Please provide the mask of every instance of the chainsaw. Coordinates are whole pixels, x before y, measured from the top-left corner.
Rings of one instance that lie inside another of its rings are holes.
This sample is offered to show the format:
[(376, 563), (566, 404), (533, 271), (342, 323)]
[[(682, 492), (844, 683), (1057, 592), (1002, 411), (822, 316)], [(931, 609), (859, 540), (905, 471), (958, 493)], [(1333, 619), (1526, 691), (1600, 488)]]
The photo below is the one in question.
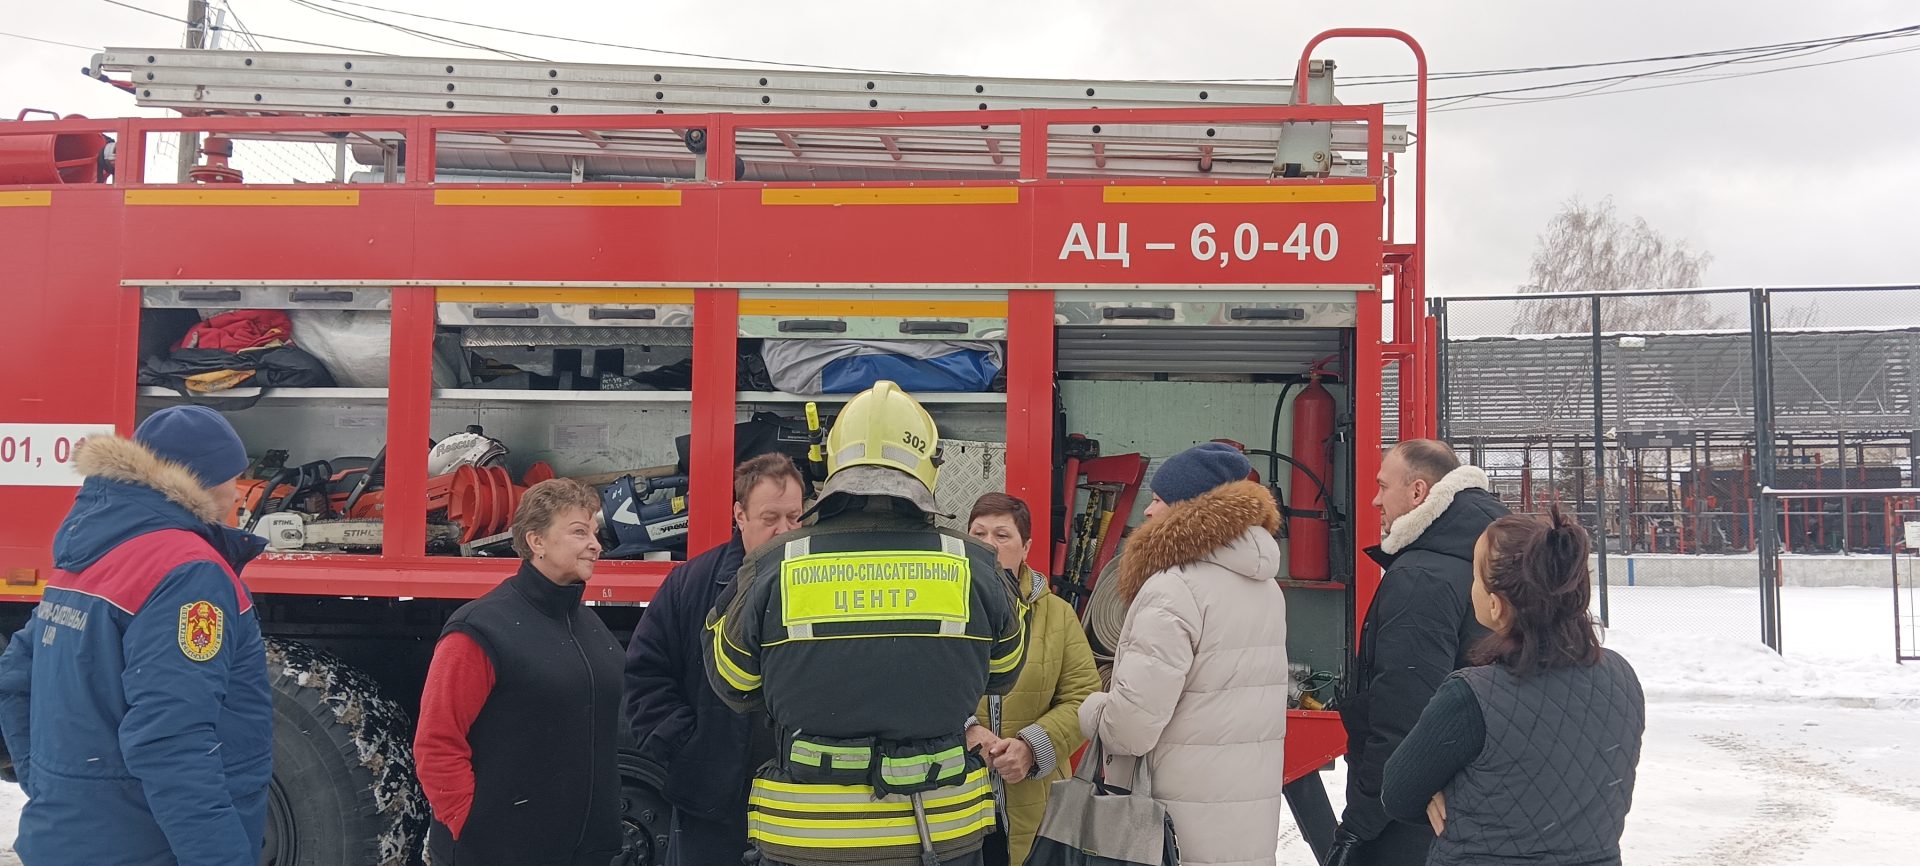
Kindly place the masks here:
[(605, 557), (611, 559), (643, 558), (648, 554), (685, 551), (689, 525), (686, 496), (689, 480), (684, 474), (638, 479), (629, 474), (609, 484), (601, 492), (603, 532), (611, 537)]

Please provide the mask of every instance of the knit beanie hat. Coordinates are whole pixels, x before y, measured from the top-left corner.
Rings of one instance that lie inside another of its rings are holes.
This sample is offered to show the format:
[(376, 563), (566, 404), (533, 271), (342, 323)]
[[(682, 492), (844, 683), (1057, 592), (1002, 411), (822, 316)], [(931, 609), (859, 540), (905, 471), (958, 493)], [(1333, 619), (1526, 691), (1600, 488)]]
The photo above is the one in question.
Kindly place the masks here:
[(1166, 459), (1155, 472), (1150, 484), (1152, 491), (1169, 505), (1197, 497), (1225, 484), (1248, 479), (1252, 471), (1252, 465), (1245, 455), (1231, 445), (1209, 442), (1194, 447)]
[(249, 461), (244, 445), (230, 423), (215, 410), (202, 406), (177, 406), (164, 409), (151, 415), (136, 428), (133, 438), (161, 458), (185, 467), (206, 487), (212, 487), (234, 479), (248, 468)]

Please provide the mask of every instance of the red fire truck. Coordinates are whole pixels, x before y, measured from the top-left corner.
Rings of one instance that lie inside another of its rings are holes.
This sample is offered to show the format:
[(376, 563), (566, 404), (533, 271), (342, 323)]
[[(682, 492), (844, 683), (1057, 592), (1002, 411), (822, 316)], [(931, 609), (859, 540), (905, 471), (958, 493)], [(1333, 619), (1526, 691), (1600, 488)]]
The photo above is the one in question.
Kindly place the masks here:
[[(1386, 413), (1397, 412), (1399, 436), (1429, 435), (1434, 419), (1433, 335), (1421, 292), (1424, 197), (1414, 184), (1415, 238), (1395, 239), (1395, 157), (1416, 143), (1381, 104), (1339, 104), (1332, 62), (1310, 56), (1329, 37), (1392, 37), (1421, 57), (1415, 134), (1425, 130), (1425, 62), (1413, 40), (1395, 31), (1330, 31), (1308, 42), (1291, 86), (1018, 80), (163, 49), (108, 49), (89, 70), (143, 106), (177, 109), (180, 118), (0, 122), (0, 296), (10, 314), (0, 362), (0, 596), (0, 626), (11, 635), (29, 614), (52, 566), (49, 540), (76, 492), (72, 444), (188, 400), (226, 410), (257, 462), (243, 519), (274, 544), (246, 573), (269, 637), (278, 729), (267, 863), (413, 863), (427, 812), (411, 772), (409, 714), (444, 617), (512, 571), (497, 542), (520, 489), (556, 474), (621, 489), (604, 516), (636, 527), (633, 559), (602, 562), (588, 596), (618, 634), (629, 630), (676, 559), (726, 539), (731, 470), (748, 436), (782, 438), (857, 388), (823, 375), (796, 386), (785, 358), (930, 358), (948, 350), (978, 353), (991, 381), (918, 388), (950, 446), (939, 492), (963, 514), (975, 493), (1002, 488), (1034, 505), (1035, 562), (1100, 620), (1099, 572), (1114, 559), (1153, 461), (1208, 439), (1242, 442), (1287, 510), (1289, 642), (1303, 696), (1289, 719), (1287, 780), (1310, 838), (1332, 828), (1315, 773), (1344, 751), (1337, 694), (1379, 573), (1359, 550), (1380, 531), (1365, 489), (1377, 467)], [(276, 385), (262, 372), (236, 386), (162, 384), (148, 375), (192, 323), (228, 310), (286, 312), (296, 341), (331, 368), (331, 386)], [(315, 183), (260, 182), (267, 147), (296, 145), (332, 158), (334, 172)], [(636, 781), (627, 815), (636, 862), (652, 862), (662, 812)], [(508, 449), (443, 473), (428, 446), (472, 430)], [(172, 184), (148, 144), (189, 134), (197, 157)], [(1382, 399), (1388, 369), (1397, 367), (1398, 409)]]

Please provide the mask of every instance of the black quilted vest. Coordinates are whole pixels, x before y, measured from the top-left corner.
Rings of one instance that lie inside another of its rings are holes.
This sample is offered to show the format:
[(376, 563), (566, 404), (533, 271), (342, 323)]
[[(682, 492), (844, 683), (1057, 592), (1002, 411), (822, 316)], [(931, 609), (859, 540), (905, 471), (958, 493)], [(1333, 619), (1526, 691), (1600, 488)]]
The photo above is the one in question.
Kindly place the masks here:
[(1482, 711), (1487, 735), (1480, 755), (1445, 788), (1447, 819), (1445, 832), (1432, 846), (1428, 866), (1479, 864), (1560, 864), (1582, 866), (1620, 863), (1619, 843), (1631, 803), (1645, 722), (1644, 698), (1638, 679), (1626, 661), (1608, 649), (1597, 666), (1552, 669), (1521, 680), (1500, 664), (1465, 669), (1454, 674), (1470, 684)]

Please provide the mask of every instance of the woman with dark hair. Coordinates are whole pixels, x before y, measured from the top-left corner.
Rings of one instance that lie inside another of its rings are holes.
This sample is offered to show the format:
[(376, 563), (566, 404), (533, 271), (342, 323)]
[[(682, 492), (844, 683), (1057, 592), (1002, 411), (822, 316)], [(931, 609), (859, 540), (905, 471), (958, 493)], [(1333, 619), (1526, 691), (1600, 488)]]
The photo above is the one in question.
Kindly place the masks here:
[(1072, 775), (1071, 756), (1084, 742), (1077, 715), (1084, 699), (1101, 685), (1089, 644), (1072, 605), (1051, 593), (1045, 576), (1026, 565), (1032, 544), (1030, 508), (1020, 499), (995, 491), (979, 497), (969, 516), (969, 534), (995, 548), (1000, 566), (1015, 577), (1016, 591), (1030, 611), (1027, 657), (1012, 691), (1003, 697), (992, 694), (984, 698), (966, 730), (968, 749), (978, 749), (999, 779), (1005, 822), (987, 839), (986, 863), (1024, 864), (1031, 849), (1052, 783)]
[(528, 488), (512, 520), (512, 545), (522, 558), (518, 571), (492, 591), (458, 609), (447, 622), (429, 668), (414, 745), (417, 773), (434, 814), (428, 842), (430, 864), (443, 866), (605, 866), (620, 850), (622, 838), (617, 751), (623, 734), (619, 724), (623, 655), (618, 641), (581, 599), (601, 552), (595, 529), (600, 500), (594, 490), (574, 480), (552, 479)]
[(1619, 843), (1630, 806), (1645, 724), (1644, 696), (1632, 667), (1617, 654), (1602, 647), (1590, 610), (1587, 532), (1556, 506), (1547, 518), (1514, 515), (1494, 521), (1480, 538), (1474, 552), (1473, 603), (1477, 620), (1493, 631), (1474, 652), (1479, 665), (1450, 675), (1386, 765), (1381, 801), (1390, 816), (1408, 823), (1428, 822), (1437, 836), (1427, 864), (1530, 863), (1608, 866), (1621, 863)]

